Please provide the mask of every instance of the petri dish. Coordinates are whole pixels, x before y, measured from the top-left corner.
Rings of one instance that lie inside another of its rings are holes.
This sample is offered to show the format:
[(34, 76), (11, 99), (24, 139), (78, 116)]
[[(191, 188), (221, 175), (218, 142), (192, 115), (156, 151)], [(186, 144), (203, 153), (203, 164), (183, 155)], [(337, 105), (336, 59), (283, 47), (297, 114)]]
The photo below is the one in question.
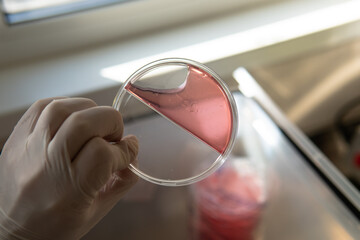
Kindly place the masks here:
[(124, 134), (133, 134), (139, 139), (139, 152), (136, 164), (130, 164), (130, 170), (145, 180), (161, 185), (170, 186), (183, 186), (202, 180), (218, 169), (224, 162), (232, 149), (237, 131), (237, 109), (232, 95), (229, 89), (217, 74), (205, 65), (188, 59), (170, 58), (155, 61), (148, 64), (139, 69), (128, 78), (121, 87), (114, 100), (113, 107), (122, 113), (124, 124)]

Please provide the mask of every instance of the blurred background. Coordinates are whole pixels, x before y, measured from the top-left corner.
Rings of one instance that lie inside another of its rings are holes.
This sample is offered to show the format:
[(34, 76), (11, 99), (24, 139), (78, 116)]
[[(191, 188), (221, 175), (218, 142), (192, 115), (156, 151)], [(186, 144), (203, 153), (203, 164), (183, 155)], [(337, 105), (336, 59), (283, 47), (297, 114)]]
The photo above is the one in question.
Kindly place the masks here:
[(165, 57), (184, 57), (204, 63), (220, 75), (232, 90), (236, 90), (238, 83), (232, 76), (235, 69), (245, 67), (258, 83), (279, 107), (290, 121), (300, 128), (338, 170), (359, 189), (360, 181), (360, 0), (226, 0), (220, 1), (206, 0), (53, 0), (2, 0), (0, 9), (2, 17), (0, 24), (0, 149), (17, 121), (31, 103), (41, 98), (56, 96), (79, 96), (90, 97), (101, 105), (111, 105), (114, 97), (122, 82), (135, 70), (150, 61)]
[(120, 82), (125, 80), (134, 70), (149, 61), (164, 57), (186, 57), (208, 64), (231, 85), (233, 71), (240, 66), (248, 68), (260, 84), (291, 120), (303, 130), (339, 168), (358, 185), (359, 180), (359, 133), (360, 64), (359, 15), (355, 10), (360, 6), (358, 1), (332, 0), (328, 1), (258, 0), (191, 1), (187, 0), (107, 0), (103, 1), (89, 0), (3, 0), (1, 5), (2, 19), (0, 26), (0, 69), (1, 103), (0, 114), (1, 124), (0, 147), (4, 143), (14, 124), (25, 108), (37, 99), (57, 95), (83, 95), (96, 98), (103, 104), (110, 104)]

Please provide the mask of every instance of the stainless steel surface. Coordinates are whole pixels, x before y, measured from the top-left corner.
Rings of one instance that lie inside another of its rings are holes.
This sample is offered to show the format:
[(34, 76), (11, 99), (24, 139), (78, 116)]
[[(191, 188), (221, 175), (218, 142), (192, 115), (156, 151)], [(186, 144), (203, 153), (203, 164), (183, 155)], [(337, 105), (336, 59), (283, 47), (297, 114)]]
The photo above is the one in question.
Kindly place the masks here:
[[(357, 239), (360, 235), (359, 221), (349, 209), (338, 198), (327, 185), (309, 165), (297, 149), (283, 134), (267, 114), (254, 101), (237, 92), (234, 94), (239, 112), (239, 125), (238, 138), (233, 153), (229, 158), (236, 158), (240, 156), (252, 162), (263, 175), (267, 187), (266, 203), (254, 239), (287, 239), (334, 239)], [(127, 196), (88, 234), (83, 239), (87, 240), (102, 239), (191, 239), (191, 217), (194, 210), (192, 186), (188, 187), (167, 187), (159, 186), (140, 180)], [(151, 127), (152, 121), (156, 122), (156, 117), (144, 119), (143, 127)], [(312, 155), (318, 157), (319, 155), (316, 149), (312, 148)], [(137, 128), (128, 130), (136, 135)], [(304, 144), (305, 139), (299, 144)]]
[(282, 128), (295, 143), (325, 175), (345, 196), (360, 212), (360, 194), (354, 186), (338, 171), (326, 157), (326, 156), (319, 151), (295, 125), (289, 122), (285, 116), (264, 91), (256, 82), (254, 78), (243, 68), (239, 68), (234, 73), (234, 77), (239, 83), (239, 88), (244, 94), (260, 103), (260, 105), (264, 107), (268, 113), (276, 123), (278, 125)]

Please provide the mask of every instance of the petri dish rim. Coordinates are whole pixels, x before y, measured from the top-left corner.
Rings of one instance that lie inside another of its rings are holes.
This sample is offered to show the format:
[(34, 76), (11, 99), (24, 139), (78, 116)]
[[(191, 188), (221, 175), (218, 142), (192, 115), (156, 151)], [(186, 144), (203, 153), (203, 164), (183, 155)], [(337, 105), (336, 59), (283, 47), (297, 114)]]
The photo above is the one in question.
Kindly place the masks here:
[(159, 185), (168, 186), (185, 186), (199, 181), (205, 178), (218, 169), (223, 164), (230, 153), (234, 145), (237, 132), (238, 116), (236, 103), (231, 92), (220, 77), (211, 69), (203, 64), (189, 59), (181, 58), (164, 58), (148, 63), (134, 72), (121, 86), (113, 102), (113, 108), (120, 111), (121, 104), (126, 92), (125, 86), (130, 83), (133, 83), (149, 72), (157, 68), (168, 65), (177, 65), (186, 66), (191, 65), (200, 69), (208, 73), (216, 80), (223, 90), (230, 104), (232, 117), (232, 129), (230, 139), (225, 151), (221, 154), (219, 156), (208, 169), (192, 177), (174, 180), (157, 178), (150, 175), (140, 170), (133, 164), (129, 164), (129, 169), (136, 175), (145, 180)]

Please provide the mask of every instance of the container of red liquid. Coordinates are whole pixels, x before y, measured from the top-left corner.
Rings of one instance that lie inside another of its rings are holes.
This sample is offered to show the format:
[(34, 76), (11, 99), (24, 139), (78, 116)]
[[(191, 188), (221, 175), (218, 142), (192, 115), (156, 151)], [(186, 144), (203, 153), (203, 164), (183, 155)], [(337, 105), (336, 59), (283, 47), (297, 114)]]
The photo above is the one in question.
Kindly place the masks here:
[(193, 239), (200, 240), (250, 240), (257, 239), (257, 229), (259, 225), (266, 200), (265, 183), (255, 166), (245, 160), (231, 160), (213, 174), (207, 178), (194, 185), (193, 192), (195, 201), (191, 224), (192, 224), (192, 231)]
[(148, 64), (138, 70), (124, 83), (114, 101), (113, 107), (121, 112), (125, 120), (125, 133), (137, 136), (139, 140), (139, 146), (138, 165), (129, 167), (134, 173), (146, 180), (157, 184), (169, 186), (178, 186), (191, 184), (207, 177), (222, 165), (232, 149), (237, 131), (237, 109), (231, 92), (217, 74), (204, 65), (191, 60), (174, 58), (159, 60)]

